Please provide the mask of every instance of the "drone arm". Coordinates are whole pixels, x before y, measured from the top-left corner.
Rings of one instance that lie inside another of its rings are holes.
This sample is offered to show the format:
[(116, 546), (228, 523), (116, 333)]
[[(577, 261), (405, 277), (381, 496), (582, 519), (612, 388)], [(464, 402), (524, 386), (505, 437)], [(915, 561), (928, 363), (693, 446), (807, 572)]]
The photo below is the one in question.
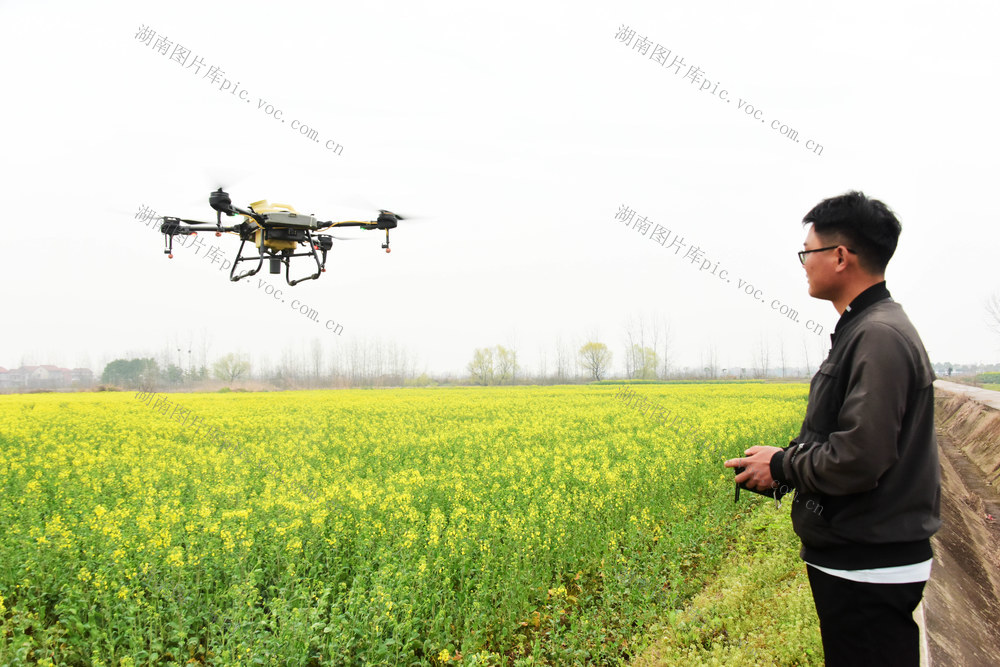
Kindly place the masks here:
[(231, 208), (237, 213), (241, 215), (246, 216), (255, 220), (258, 224), (263, 225), (265, 222), (264, 216), (256, 213), (251, 210), (245, 210), (235, 206)]
[[(171, 217), (164, 217), (160, 230), (163, 234), (174, 235), (180, 234), (185, 235), (199, 231), (210, 231), (239, 232), (245, 223), (228, 227), (221, 227), (208, 223)], [(179, 224), (184, 222), (186, 226)]]
[(241, 230), (241, 225), (238, 225), (220, 228), (215, 225), (202, 224), (200, 225), (190, 225), (180, 229), (177, 233), (185, 234), (185, 232), (207, 231), (238, 232)]
[(327, 221), (317, 223), (317, 229), (324, 229), (332, 227), (348, 227), (352, 226), (361, 227), (367, 229), (372, 229), (376, 228), (376, 223), (369, 221), (350, 221), (336, 222)]
[(217, 212), (217, 227), (222, 227), (221, 222), (221, 215), (224, 214), (231, 216), (238, 214), (245, 216), (254, 220), (259, 224), (263, 225), (264, 221), (264, 217), (250, 210), (245, 210), (233, 205), (228, 193), (224, 192), (221, 187), (218, 190), (210, 194), (209, 201), (210, 206)]

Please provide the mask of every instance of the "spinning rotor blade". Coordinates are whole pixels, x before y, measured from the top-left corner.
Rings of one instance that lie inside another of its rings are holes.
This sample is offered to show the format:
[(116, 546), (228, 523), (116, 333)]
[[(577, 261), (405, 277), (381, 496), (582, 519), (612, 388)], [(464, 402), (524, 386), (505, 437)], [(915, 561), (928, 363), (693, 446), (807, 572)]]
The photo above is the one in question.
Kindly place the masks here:
[(225, 191), (230, 192), (229, 188), (237, 188), (241, 182), (246, 180), (253, 172), (247, 169), (230, 165), (223, 166), (219, 165), (204, 166), (204, 181), (203, 186), (206, 191), (215, 191), (221, 188)]
[(129, 211), (123, 208), (115, 206), (107, 209), (116, 216), (126, 216), (137, 220), (142, 219), (146, 221), (153, 220), (161, 220), (164, 216), (160, 215), (148, 216), (143, 212), (150, 207), (143, 205), (136, 209)]
[(428, 219), (428, 216), (415, 215), (408, 213), (401, 213), (395, 210), (390, 210), (376, 206), (366, 198), (360, 195), (346, 195), (342, 197), (334, 197), (333, 202), (346, 207), (368, 212), (369, 214), (373, 211), (380, 213), (388, 213), (395, 216), (399, 220), (403, 220), (412, 221)]
[(430, 219), (426, 216), (416, 216), (409, 214), (402, 214), (397, 212), (384, 209), (379, 209), (379, 213), (383, 213), (393, 215), (397, 220), (402, 221), (404, 220), (409, 221), (423, 221)]
[[(248, 169), (232, 165), (213, 164), (202, 167), (202, 172), (200, 180), (196, 175), (190, 180), (194, 183), (194, 189), (201, 192), (196, 198), (185, 199), (179, 209), (185, 210), (190, 209), (204, 210), (208, 205), (209, 194), (220, 189), (232, 195), (233, 190), (243, 191), (239, 185), (255, 173)], [(238, 193), (233, 200), (234, 205), (244, 207), (251, 201), (257, 200), (252, 195), (245, 201)], [(215, 212), (211, 211), (210, 215), (215, 218)]]

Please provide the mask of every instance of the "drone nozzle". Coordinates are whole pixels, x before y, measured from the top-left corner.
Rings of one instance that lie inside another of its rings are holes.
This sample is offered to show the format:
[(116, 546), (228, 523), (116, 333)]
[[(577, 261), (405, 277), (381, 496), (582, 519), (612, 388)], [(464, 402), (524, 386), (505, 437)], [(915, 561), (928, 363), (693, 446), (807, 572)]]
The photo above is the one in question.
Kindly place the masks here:
[(216, 191), (211, 193), (209, 199), (210, 206), (219, 213), (224, 213), (229, 216), (235, 215), (230, 196), (220, 188)]
[(275, 258), (273, 257), (269, 259), (269, 270), (270, 274), (280, 274), (281, 272), (282, 260), (279, 258)]

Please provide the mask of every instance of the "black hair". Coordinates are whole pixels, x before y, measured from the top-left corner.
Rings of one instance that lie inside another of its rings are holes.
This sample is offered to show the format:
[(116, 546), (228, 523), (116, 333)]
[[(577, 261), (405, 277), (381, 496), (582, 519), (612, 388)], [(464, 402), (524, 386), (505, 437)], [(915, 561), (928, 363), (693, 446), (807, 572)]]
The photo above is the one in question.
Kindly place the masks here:
[(868, 197), (859, 191), (851, 191), (845, 194), (823, 200), (807, 213), (802, 224), (812, 223), (814, 231), (818, 236), (825, 238), (835, 238), (856, 251), (861, 267), (871, 273), (882, 274), (896, 249), (901, 225), (892, 210), (882, 202)]

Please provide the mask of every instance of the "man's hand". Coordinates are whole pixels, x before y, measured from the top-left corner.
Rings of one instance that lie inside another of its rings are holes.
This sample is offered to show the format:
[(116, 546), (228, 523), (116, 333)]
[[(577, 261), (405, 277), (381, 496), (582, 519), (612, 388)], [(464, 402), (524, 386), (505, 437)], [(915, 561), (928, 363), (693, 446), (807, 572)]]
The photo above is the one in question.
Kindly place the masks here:
[(746, 488), (761, 491), (773, 488), (774, 482), (770, 472), (770, 460), (776, 452), (783, 450), (779, 447), (769, 446), (754, 446), (744, 450), (747, 457), (725, 460), (724, 465), (731, 468), (740, 467), (746, 468), (743, 472), (735, 476), (735, 482), (739, 484), (745, 482)]

